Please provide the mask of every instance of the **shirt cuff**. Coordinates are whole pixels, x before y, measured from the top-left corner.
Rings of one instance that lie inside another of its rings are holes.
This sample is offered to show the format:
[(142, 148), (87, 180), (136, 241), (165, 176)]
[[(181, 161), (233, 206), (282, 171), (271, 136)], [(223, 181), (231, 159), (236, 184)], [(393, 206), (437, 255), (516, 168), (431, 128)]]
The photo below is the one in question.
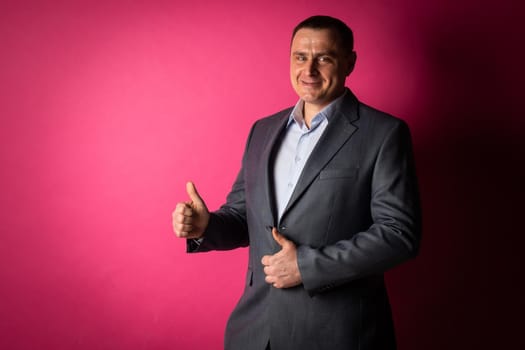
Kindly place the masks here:
[(187, 242), (187, 252), (197, 252), (204, 238), (200, 238), (198, 239), (188, 239)]

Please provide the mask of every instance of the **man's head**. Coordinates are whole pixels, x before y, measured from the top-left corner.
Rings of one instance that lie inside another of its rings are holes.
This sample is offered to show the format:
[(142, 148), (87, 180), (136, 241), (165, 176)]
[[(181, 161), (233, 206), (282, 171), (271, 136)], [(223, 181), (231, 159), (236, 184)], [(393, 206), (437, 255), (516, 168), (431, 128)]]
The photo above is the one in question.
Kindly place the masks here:
[(325, 29), (329, 30), (336, 35), (337, 39), (338, 37), (340, 47), (344, 50), (349, 54), (353, 52), (354, 39), (352, 30), (343, 22), (336, 18), (328, 16), (319, 16), (313, 16), (306, 19), (301, 22), (294, 28), (292, 36), (292, 41), (296, 34), (299, 30), (305, 28), (317, 30), (321, 30)]
[(350, 28), (344, 23), (336, 18), (325, 16), (313, 16), (299, 23), (293, 31), (291, 46), (291, 60), (290, 69), (292, 85), (297, 94), (308, 104), (319, 110), (341, 95), (344, 91), (346, 77), (352, 72), (356, 58), (353, 48), (353, 34)]

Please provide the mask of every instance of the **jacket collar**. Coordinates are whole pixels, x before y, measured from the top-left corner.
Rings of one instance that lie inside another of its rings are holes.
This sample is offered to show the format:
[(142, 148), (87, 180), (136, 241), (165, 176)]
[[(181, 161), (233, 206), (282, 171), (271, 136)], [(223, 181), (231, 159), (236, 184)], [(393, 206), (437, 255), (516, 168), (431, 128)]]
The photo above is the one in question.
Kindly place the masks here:
[(282, 216), (284, 218), (288, 212), (316, 178), (322, 170), (330, 161), (350, 138), (357, 129), (353, 122), (359, 119), (358, 110), (358, 101), (354, 94), (348, 89), (343, 101), (335, 112), (322, 136), (313, 150), (307, 162), (304, 167), (299, 179)]

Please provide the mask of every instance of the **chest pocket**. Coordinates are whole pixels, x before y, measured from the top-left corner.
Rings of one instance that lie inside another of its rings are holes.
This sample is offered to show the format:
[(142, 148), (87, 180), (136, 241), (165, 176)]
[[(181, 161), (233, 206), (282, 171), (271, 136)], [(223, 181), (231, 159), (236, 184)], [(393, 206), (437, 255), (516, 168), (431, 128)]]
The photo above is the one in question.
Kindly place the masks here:
[(332, 179), (343, 178), (349, 179), (352, 178), (357, 178), (358, 172), (358, 168), (336, 168), (332, 169), (325, 169), (320, 172), (319, 179), (322, 180)]

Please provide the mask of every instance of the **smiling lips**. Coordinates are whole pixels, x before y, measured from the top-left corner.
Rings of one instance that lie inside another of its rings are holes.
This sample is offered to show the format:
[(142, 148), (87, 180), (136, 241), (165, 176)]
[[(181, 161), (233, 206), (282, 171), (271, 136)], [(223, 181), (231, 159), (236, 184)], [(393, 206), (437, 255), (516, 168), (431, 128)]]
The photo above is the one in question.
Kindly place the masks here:
[(320, 85), (323, 83), (320, 81), (308, 81), (300, 80), (300, 83), (305, 86), (308, 87), (315, 87)]

